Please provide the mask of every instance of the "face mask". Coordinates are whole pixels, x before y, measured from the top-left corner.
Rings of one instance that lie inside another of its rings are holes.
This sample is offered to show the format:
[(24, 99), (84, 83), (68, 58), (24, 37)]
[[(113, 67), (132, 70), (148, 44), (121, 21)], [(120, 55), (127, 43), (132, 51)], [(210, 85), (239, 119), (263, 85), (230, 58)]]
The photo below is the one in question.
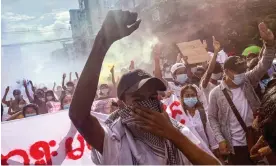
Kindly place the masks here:
[(170, 68), (165, 68), (165, 72), (170, 72)]
[(25, 117), (30, 117), (38, 115), (35, 113), (30, 113), (32, 114), (25, 114)]
[(70, 108), (70, 104), (67, 104), (62, 107), (65, 109), (69, 109)]
[(54, 98), (51, 96), (47, 96), (47, 100), (50, 101)]
[(45, 102), (45, 98), (39, 98), (40, 101)]
[(68, 87), (67, 88), (68, 91), (72, 91), (73, 89), (74, 88), (70, 86)]
[(181, 74), (176, 76), (176, 81), (182, 84), (184, 84), (187, 80), (188, 79), (187, 74)]
[(22, 109), (24, 109), (22, 108), (26, 105), (22, 104), (24, 105), (19, 105), (19, 108)]
[(215, 74), (213, 73), (211, 77), (211, 79), (215, 80), (219, 80), (221, 78), (222, 74), (223, 73), (219, 73)]
[(237, 85), (240, 85), (244, 82), (245, 78), (245, 73), (240, 74), (234, 75), (234, 80), (232, 80), (233, 83)]
[(190, 108), (194, 107), (197, 103), (198, 101), (197, 97), (192, 97), (188, 98), (184, 98), (183, 101), (187, 107), (188, 106)]
[(107, 95), (109, 91), (109, 89), (102, 89), (101, 92), (105, 95)]

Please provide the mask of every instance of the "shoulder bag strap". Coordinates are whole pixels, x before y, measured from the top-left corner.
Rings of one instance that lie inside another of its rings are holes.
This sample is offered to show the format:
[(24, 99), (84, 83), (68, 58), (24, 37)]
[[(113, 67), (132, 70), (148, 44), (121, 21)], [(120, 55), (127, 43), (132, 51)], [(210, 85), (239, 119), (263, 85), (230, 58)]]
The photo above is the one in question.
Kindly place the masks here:
[(221, 90), (223, 91), (223, 93), (227, 100), (233, 112), (240, 124), (244, 131), (247, 132), (247, 127), (245, 123), (239, 113), (233, 102), (230, 97), (226, 89)]

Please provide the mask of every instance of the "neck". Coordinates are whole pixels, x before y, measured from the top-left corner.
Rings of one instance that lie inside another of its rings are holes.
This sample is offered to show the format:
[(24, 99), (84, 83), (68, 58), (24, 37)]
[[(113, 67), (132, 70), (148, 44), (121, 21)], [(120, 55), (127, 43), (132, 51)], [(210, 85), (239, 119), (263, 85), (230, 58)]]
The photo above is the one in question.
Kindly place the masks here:
[(227, 86), (231, 89), (235, 89), (239, 87), (239, 86), (233, 83), (231, 79), (227, 78), (224, 80)]
[(195, 112), (195, 107), (191, 108), (187, 108), (188, 111), (190, 115), (194, 116)]

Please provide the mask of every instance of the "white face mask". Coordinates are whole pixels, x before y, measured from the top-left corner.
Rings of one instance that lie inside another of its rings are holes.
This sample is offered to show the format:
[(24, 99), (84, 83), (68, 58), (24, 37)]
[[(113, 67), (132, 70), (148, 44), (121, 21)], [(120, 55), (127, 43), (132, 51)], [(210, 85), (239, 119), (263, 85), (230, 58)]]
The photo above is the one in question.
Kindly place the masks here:
[(110, 89), (101, 89), (101, 92), (106, 95), (108, 94), (109, 90)]
[(47, 96), (47, 100), (50, 101), (54, 98), (51, 96)]
[(32, 114), (25, 114), (25, 118), (26, 117), (36, 116), (38, 114), (34, 113), (30, 113)]
[(18, 108), (22, 109), (24, 109), (22, 108), (26, 105), (22, 104), (18, 106), (20, 107)]
[(175, 81), (180, 82), (178, 83), (183, 84), (187, 81), (188, 77), (187, 74), (179, 74), (178, 76), (177, 74)]
[(213, 74), (215, 73), (213, 73), (211, 77), (211, 79), (215, 80), (219, 80), (222, 76), (222, 73)]
[(68, 91), (72, 91), (73, 89), (74, 88), (70, 86), (68, 87), (67, 88)]
[(238, 74), (234, 75), (234, 79), (232, 81), (234, 84), (239, 85), (243, 84), (245, 79), (245, 73), (240, 73), (242, 74)]

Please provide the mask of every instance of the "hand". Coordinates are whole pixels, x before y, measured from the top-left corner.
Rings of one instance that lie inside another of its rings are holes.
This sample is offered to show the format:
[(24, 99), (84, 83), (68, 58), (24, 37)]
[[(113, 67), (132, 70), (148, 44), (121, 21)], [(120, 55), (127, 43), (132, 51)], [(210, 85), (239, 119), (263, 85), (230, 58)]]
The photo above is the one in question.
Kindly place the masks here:
[(275, 41), (274, 36), (271, 30), (267, 28), (266, 24), (263, 22), (259, 24), (258, 29), (259, 27), (259, 32), (262, 39), (264, 40), (267, 45), (272, 46), (273, 46)]
[(23, 80), (23, 85), (26, 89), (27, 87), (27, 81), (25, 80)]
[(214, 52), (218, 53), (220, 50), (220, 43), (216, 40), (214, 36), (211, 38), (213, 38), (213, 42)]
[(110, 45), (114, 42), (120, 39), (129, 35), (135, 31), (139, 26), (141, 22), (141, 20), (137, 20), (138, 14), (133, 12), (118, 10), (112, 10), (108, 12), (106, 17), (102, 25), (100, 32), (105, 38), (107, 43), (106, 44)]
[(185, 62), (187, 62), (188, 58), (188, 56), (183, 56), (184, 63)]
[(162, 110), (162, 113), (149, 110), (140, 106), (137, 106), (132, 113), (135, 119), (137, 128), (138, 128), (151, 133), (160, 137), (162, 137), (171, 140), (177, 131), (177, 130), (172, 124), (168, 115), (165, 111)]
[(177, 62), (181, 62), (182, 57), (180, 53), (177, 55)]
[(79, 73), (75, 72), (76, 77), (79, 78), (78, 74)]
[(265, 147), (259, 149), (258, 152), (260, 156), (264, 157), (272, 153), (272, 151), (270, 147), (269, 146), (265, 146)]
[(54, 86), (56, 86), (56, 82), (54, 82)]
[(33, 87), (33, 82), (30, 80), (29, 82), (32, 87)]
[(207, 49), (207, 41), (205, 40), (203, 40), (203, 43), (202, 43), (205, 49)]
[(64, 73), (63, 75), (63, 79), (65, 79), (66, 78), (66, 74)]
[(9, 91), (10, 89), (10, 87), (8, 86), (5, 91), (6, 95)]
[(226, 155), (230, 154), (230, 152), (228, 148), (227, 142), (225, 141), (223, 141), (219, 143), (219, 151), (221, 155)]

